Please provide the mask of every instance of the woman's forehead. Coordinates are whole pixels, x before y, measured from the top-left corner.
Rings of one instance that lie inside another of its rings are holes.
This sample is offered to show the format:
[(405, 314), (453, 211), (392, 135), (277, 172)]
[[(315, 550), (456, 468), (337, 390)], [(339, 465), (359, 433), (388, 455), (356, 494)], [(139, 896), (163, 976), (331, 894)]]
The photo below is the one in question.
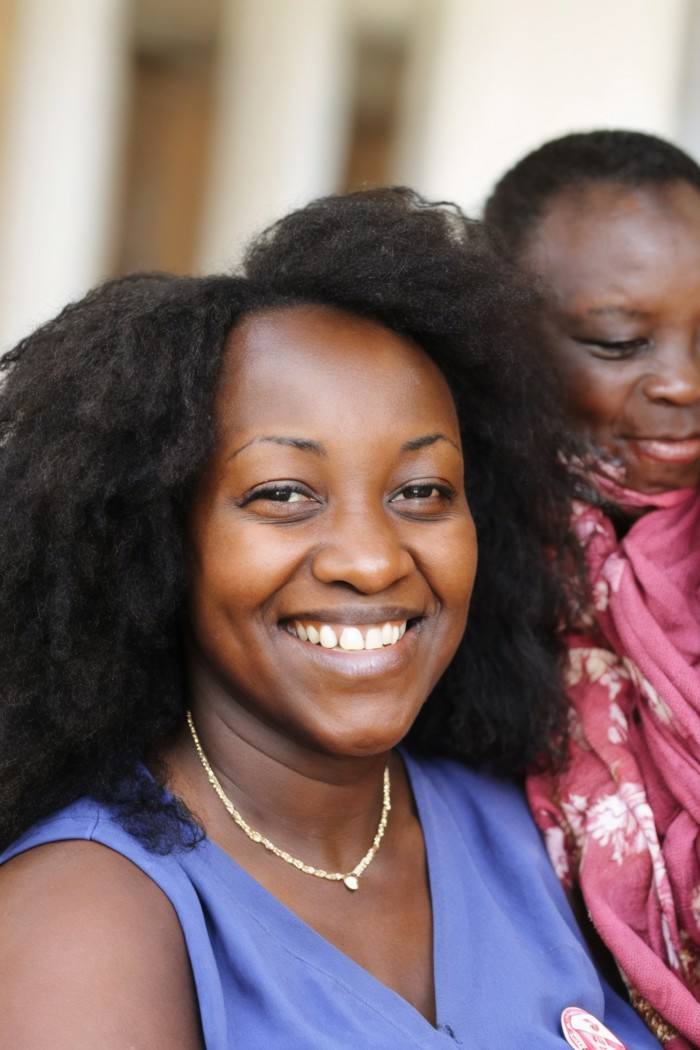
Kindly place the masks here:
[(636, 188), (615, 183), (601, 182), (562, 192), (551, 202), (539, 224), (524, 257), (525, 264), (542, 278), (564, 300), (582, 291), (587, 295), (620, 296), (622, 302), (628, 296), (657, 294), (672, 269), (674, 284), (700, 281), (700, 192), (683, 182)]
[(416, 425), (435, 421), (459, 433), (456, 412), (446, 380), (429, 356), (412, 340), (372, 320), (325, 306), (303, 305), (269, 310), (245, 317), (231, 332), (226, 349), (226, 358), (216, 404), (219, 426), (240, 430), (255, 427), (317, 425), (325, 429), (355, 431), (359, 428), (380, 429), (410, 420)]

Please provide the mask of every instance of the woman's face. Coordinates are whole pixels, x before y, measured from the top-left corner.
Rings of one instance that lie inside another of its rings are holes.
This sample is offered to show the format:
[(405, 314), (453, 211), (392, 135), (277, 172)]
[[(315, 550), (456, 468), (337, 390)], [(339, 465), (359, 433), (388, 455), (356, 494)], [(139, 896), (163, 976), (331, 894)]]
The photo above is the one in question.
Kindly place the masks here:
[(526, 267), (542, 277), (553, 299), (546, 329), (555, 364), (563, 379), (571, 413), (595, 447), (619, 467), (620, 481), (638, 491), (651, 493), (700, 484), (700, 192), (683, 182), (639, 189), (602, 181), (560, 194), (550, 205), (523, 256)]
[(223, 687), (229, 700), (282, 737), (326, 753), (359, 755), (383, 752), (402, 738), (454, 654), (463, 633), (476, 565), (476, 537), (464, 490), (464, 471), (457, 414), (445, 379), (426, 354), (412, 342), (371, 321), (324, 307), (302, 306), (258, 313), (240, 322), (230, 336), (216, 406), (219, 442), (193, 507), (191, 609), (195, 677), (200, 671)]

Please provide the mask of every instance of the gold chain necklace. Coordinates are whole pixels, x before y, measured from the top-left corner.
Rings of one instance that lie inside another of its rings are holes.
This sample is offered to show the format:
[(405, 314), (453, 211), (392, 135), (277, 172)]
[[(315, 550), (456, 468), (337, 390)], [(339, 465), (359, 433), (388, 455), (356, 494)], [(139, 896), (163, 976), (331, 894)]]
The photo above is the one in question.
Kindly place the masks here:
[(265, 849), (300, 871), (313, 876), (330, 881), (342, 881), (349, 890), (356, 891), (359, 887), (359, 879), (367, 868), (377, 853), (385, 832), (391, 807), (391, 787), (389, 767), (385, 767), (383, 778), (383, 805), (377, 830), (370, 848), (354, 868), (347, 873), (331, 872), (309, 865), (273, 844), (266, 836), (252, 828), (245, 820), (225, 793), (204, 752), (194, 725), (190, 710), (185, 713), (196, 751), (212, 787), (234, 821), (252, 842), (261, 844)]

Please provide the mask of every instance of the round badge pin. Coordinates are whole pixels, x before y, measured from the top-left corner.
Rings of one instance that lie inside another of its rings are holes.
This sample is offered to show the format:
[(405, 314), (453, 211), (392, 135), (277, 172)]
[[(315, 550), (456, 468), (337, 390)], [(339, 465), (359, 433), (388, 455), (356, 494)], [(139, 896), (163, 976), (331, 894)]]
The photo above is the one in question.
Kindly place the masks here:
[(590, 1013), (578, 1007), (566, 1007), (561, 1014), (561, 1024), (563, 1033), (567, 1043), (574, 1050), (626, 1050), (625, 1044), (621, 1041)]

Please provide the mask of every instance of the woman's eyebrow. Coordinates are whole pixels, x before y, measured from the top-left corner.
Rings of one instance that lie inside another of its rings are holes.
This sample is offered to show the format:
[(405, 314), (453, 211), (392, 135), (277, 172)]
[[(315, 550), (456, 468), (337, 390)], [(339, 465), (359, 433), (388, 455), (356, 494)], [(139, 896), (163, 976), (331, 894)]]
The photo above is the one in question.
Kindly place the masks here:
[(456, 449), (461, 454), (459, 446), (446, 435), (437, 431), (436, 433), (427, 434), (417, 438), (411, 439), (403, 443), (400, 450), (402, 452), (416, 451), (434, 444), (439, 441), (446, 441)]
[(231, 460), (245, 449), (254, 444), (266, 442), (296, 448), (302, 451), (306, 451), (311, 452), (319, 456), (326, 456), (327, 452), (324, 446), (319, 442), (312, 440), (289, 436), (273, 435), (261, 435), (253, 438), (237, 449), (228, 457)]
[(608, 305), (603, 305), (592, 307), (584, 312), (588, 315), (611, 315), (609, 316), (621, 315), (627, 317), (647, 317), (649, 313), (635, 308), (612, 304)]
[(598, 318), (642, 320), (646, 320), (650, 316), (649, 312), (630, 307), (611, 304), (603, 304), (582, 309), (574, 307), (564, 308), (554, 308), (553, 315), (556, 321), (560, 323), (573, 324), (588, 320), (594, 320)]
[[(296, 448), (302, 451), (307, 451), (322, 457), (327, 456), (327, 450), (321, 443), (314, 440), (290, 436), (274, 435), (260, 435), (251, 439), (233, 452), (227, 459), (231, 460), (247, 448), (254, 444), (266, 442)], [(442, 433), (436, 432), (411, 439), (403, 443), (400, 449), (401, 453), (416, 451), (434, 444), (439, 441), (446, 441), (460, 453), (459, 446), (446, 435)]]

